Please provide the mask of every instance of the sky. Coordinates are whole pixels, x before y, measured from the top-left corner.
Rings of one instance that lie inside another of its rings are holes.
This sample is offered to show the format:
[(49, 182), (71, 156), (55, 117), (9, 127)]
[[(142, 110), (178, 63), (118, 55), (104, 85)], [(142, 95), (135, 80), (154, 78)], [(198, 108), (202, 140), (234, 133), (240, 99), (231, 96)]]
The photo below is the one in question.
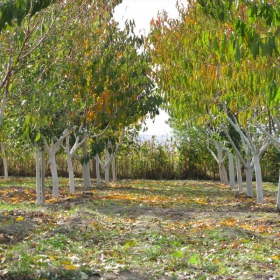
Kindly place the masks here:
[[(176, 0), (123, 0), (123, 3), (116, 7), (114, 15), (115, 20), (122, 24), (128, 19), (134, 19), (136, 26), (135, 31), (141, 33), (139, 34), (147, 35), (149, 31), (150, 22), (153, 17), (156, 17), (159, 10), (164, 10), (169, 13), (169, 17), (175, 18), (178, 14), (176, 7)], [(162, 135), (171, 134), (171, 128), (165, 123), (168, 119), (168, 114), (161, 110), (160, 115), (155, 118), (155, 120), (149, 120), (146, 122), (148, 129), (147, 131), (141, 133), (141, 134), (152, 135)]]

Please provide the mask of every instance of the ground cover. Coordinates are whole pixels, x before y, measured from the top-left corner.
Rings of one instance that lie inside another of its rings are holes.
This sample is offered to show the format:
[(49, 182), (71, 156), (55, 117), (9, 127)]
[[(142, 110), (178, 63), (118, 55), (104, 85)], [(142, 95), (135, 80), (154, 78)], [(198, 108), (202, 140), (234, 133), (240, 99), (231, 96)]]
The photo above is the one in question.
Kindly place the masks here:
[(76, 194), (69, 194), (66, 180), (61, 180), (59, 199), (51, 199), (51, 188), (47, 187), (47, 205), (38, 207), (34, 204), (35, 198), (34, 179), (23, 178), (4, 181), (0, 180), (0, 279), (159, 279), (280, 279), (280, 216), (275, 211), (277, 185), (264, 183), (265, 195), (265, 204), (256, 204), (254, 199), (246, 198), (245, 194), (240, 194), (217, 182), (203, 181), (159, 181), (127, 180), (101, 187), (83, 188), (78, 185)]

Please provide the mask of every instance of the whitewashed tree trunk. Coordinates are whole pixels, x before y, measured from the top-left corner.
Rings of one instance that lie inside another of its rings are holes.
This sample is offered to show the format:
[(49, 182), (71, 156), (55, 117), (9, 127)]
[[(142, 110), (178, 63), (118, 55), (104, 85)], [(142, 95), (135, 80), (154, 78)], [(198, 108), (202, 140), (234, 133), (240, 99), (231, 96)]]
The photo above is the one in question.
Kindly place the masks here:
[(65, 129), (61, 137), (54, 143), (53, 139), (52, 138), (51, 143), (49, 146), (46, 140), (45, 138), (44, 140), (44, 144), (46, 152), (47, 151), (49, 158), (50, 167), (52, 176), (52, 181), (53, 187), (52, 194), (53, 198), (58, 198), (58, 188), (59, 182), (57, 170), (56, 158), (55, 157), (57, 152), (62, 145), (62, 144), (64, 140), (69, 134), (69, 133), (68, 129)]
[[(228, 177), (226, 169), (224, 164), (226, 159), (227, 154), (223, 155), (223, 153), (226, 149), (222, 146), (218, 144), (218, 142), (211, 138), (210, 133), (208, 133), (207, 136), (207, 148), (210, 152), (218, 164), (219, 170), (220, 181), (225, 184), (228, 185), (229, 181), (228, 182)], [(210, 141), (215, 146), (217, 153), (217, 155), (214, 153), (210, 147)]]
[(90, 164), (88, 161), (87, 163), (83, 163), (82, 168), (83, 177), (83, 181), (84, 187), (90, 187), (92, 186), (90, 176)]
[(260, 156), (259, 152), (255, 152), (253, 156), (254, 163), (255, 175), (256, 179), (256, 183), (257, 201), (258, 203), (262, 203), (264, 199), (263, 194), (262, 176), (260, 162)]
[(238, 156), (236, 156), (236, 164), (237, 176), (238, 190), (239, 192), (243, 192), (242, 177), (241, 165), (240, 160)]
[(73, 165), (72, 161), (72, 157), (70, 151), (70, 136), (69, 134), (66, 138), (66, 144), (64, 148), (65, 154), (66, 152), (67, 165), (68, 169), (69, 181), (70, 193), (74, 193), (75, 191), (74, 173)]
[[(235, 121), (228, 117), (229, 123), (234, 127), (236, 131), (240, 136), (242, 141), (246, 156), (246, 163), (245, 161), (236, 147), (234, 143), (224, 125), (222, 127), (227, 137), (234, 149), (236, 154), (239, 158), (244, 166), (246, 170), (246, 176), (247, 196), (252, 197), (253, 195), (252, 186), (252, 182), (253, 166), (255, 170), (257, 193), (257, 202), (259, 203), (263, 202), (263, 196), (262, 179), (260, 163), (260, 158), (263, 152), (268, 148), (269, 142), (265, 136), (260, 142), (260, 137), (255, 137), (253, 130), (253, 138), (250, 134), (249, 131), (243, 127), (242, 130), (236, 119), (234, 119)], [(225, 112), (227, 113), (225, 106), (224, 107)], [(252, 162), (249, 161), (252, 156)]]
[[(82, 166), (83, 179), (84, 187), (91, 187), (92, 185), (91, 186), (90, 173), (90, 162), (88, 161), (89, 162), (84, 162)], [(83, 152), (83, 157), (86, 157), (87, 155), (87, 145), (85, 141), (82, 146)]]
[(5, 150), (5, 146), (4, 143), (1, 143), (1, 151), (3, 159), (4, 175), (4, 179), (8, 179), (8, 168), (6, 156)]
[[(2, 125), (2, 123), (4, 115), (7, 99), (7, 97), (9, 89), (9, 82), (7, 79), (4, 92), (3, 97), (1, 101), (0, 119), (0, 125)], [(2, 89), (1, 87), (0, 89)]]
[(70, 154), (71, 153), (67, 153), (66, 155), (67, 159), (68, 172), (69, 176), (69, 181), (70, 193), (75, 193), (75, 183), (74, 170), (73, 165), (72, 158)]
[(252, 184), (253, 170), (253, 166), (249, 165), (251, 166), (247, 166), (245, 167), (246, 177), (246, 193), (247, 197), (248, 197), (252, 198), (253, 196), (253, 188)]
[(280, 171), (279, 173), (278, 188), (277, 196), (277, 200), (276, 207), (277, 211), (280, 212)]
[(105, 152), (105, 162), (104, 166), (105, 178), (105, 183), (108, 184), (109, 184), (110, 179), (109, 176), (109, 168), (110, 164), (108, 164), (110, 160), (110, 155), (108, 149), (106, 149)]
[[(69, 177), (69, 181), (70, 193), (74, 193), (75, 191), (75, 180), (73, 164), (72, 159), (75, 155), (75, 153), (83, 144), (87, 139), (86, 135), (84, 135), (84, 137), (80, 142), (80, 137), (78, 136), (74, 133), (75, 138), (75, 142), (71, 149), (70, 148), (70, 135), (68, 130), (68, 134), (66, 138), (66, 143), (64, 148), (65, 154), (66, 152), (68, 171)], [(81, 157), (75, 156), (78, 157), (78, 160), (81, 161)]]
[(40, 150), (38, 146), (36, 146), (36, 204), (39, 205), (41, 204), (41, 178), (40, 161)]
[(220, 181), (224, 184), (228, 185), (229, 181), (228, 183), (228, 177), (226, 169), (223, 162), (219, 164), (219, 171)]
[(113, 182), (117, 182), (117, 178), (116, 167), (116, 154), (114, 154), (112, 161), (112, 178)]
[(52, 191), (52, 197), (54, 198), (58, 198), (58, 189), (59, 181), (58, 177), (57, 166), (55, 157), (55, 153), (53, 151), (50, 155), (49, 153), (49, 160), (51, 172), (52, 178), (52, 182), (53, 186)]
[(96, 158), (96, 180), (97, 186), (101, 186), (101, 182), (100, 169), (100, 161), (99, 154), (97, 154), (95, 158)]
[(229, 166), (229, 170), (230, 184), (230, 188), (233, 189), (235, 188), (235, 178), (234, 165), (234, 161), (232, 153), (228, 152)]
[(43, 148), (41, 151), (41, 203), (44, 204), (45, 202), (45, 152)]

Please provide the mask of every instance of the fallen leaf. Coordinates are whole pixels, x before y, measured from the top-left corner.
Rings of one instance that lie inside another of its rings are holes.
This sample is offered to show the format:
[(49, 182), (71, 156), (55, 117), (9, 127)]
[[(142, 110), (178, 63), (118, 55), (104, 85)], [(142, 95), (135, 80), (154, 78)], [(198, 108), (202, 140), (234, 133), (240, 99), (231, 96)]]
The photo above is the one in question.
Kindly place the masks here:
[(75, 270), (79, 267), (72, 265), (64, 265), (64, 269), (69, 270)]
[(19, 217), (18, 217), (14, 220), (17, 222), (23, 221), (24, 219), (25, 218), (21, 216)]

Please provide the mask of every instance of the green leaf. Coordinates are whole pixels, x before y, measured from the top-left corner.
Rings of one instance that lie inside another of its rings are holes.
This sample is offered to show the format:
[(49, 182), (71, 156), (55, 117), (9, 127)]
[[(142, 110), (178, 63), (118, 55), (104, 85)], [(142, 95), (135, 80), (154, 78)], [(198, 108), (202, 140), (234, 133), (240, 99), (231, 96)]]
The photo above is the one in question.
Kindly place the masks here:
[(38, 132), (35, 139), (35, 142), (39, 141), (41, 137), (41, 133), (39, 132)]
[(192, 265), (198, 265), (199, 263), (199, 255), (198, 254), (194, 254), (189, 260), (189, 263)]
[(181, 250), (179, 250), (175, 252), (171, 255), (175, 258), (181, 258), (183, 255), (183, 251)]

